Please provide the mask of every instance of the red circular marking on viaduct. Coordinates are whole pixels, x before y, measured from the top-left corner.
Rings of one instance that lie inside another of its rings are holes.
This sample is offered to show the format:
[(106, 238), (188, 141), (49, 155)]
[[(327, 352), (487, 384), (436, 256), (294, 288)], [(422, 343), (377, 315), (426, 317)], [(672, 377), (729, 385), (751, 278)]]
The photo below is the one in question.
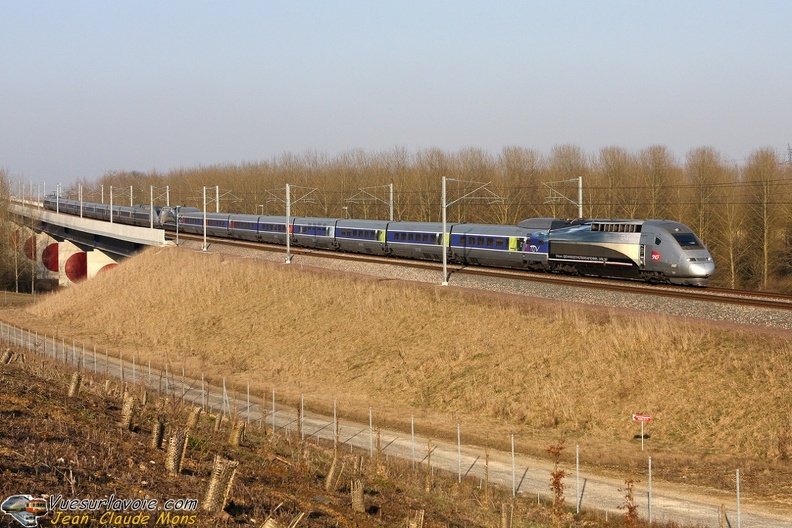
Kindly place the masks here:
[(77, 282), (87, 278), (87, 254), (84, 252), (78, 252), (70, 256), (66, 261), (64, 267), (64, 272), (69, 280), (73, 282)]
[(115, 263), (111, 263), (104, 266), (97, 271), (97, 275), (101, 273), (103, 273), (115, 267), (119, 264)]
[(46, 269), (53, 272), (57, 272), (59, 270), (58, 249), (58, 243), (54, 243), (49, 245), (42, 251), (42, 262)]
[(26, 257), (30, 260), (36, 260), (37, 242), (36, 237), (32, 236), (27, 239), (24, 243), (23, 248), (23, 252)]

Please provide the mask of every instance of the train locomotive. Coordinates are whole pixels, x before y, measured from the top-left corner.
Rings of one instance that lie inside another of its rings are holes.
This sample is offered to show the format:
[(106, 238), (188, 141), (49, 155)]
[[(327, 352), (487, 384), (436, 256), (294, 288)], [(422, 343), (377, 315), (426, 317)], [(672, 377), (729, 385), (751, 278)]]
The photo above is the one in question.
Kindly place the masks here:
[[(447, 223), (444, 236), (442, 223), (305, 217), (217, 213), (206, 213), (194, 207), (114, 206), (112, 207), (113, 221), (146, 227), (153, 226), (189, 233), (285, 245), (289, 236), (289, 244), (301, 247), (424, 260), (441, 261), (445, 250), (448, 263), (506, 268), (696, 286), (706, 286), (715, 270), (715, 264), (708, 250), (691, 229), (680, 223), (671, 220), (531, 218), (514, 225)], [(44, 202), (45, 208), (102, 220), (109, 220), (110, 208), (104, 204), (90, 204), (48, 196)]]

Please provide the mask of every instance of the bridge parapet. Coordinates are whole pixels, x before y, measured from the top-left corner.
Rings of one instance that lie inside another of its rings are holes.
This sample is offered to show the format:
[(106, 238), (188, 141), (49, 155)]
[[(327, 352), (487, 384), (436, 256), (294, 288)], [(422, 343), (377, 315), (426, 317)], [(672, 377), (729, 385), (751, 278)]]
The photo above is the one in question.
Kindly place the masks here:
[[(85, 234), (92, 235), (92, 238), (100, 237), (104, 240), (114, 239), (138, 246), (160, 246), (165, 244), (165, 232), (161, 229), (154, 229), (109, 222), (58, 213), (40, 208), (27, 207), (12, 203), (10, 207), (10, 213), (30, 219), (34, 229), (39, 228), (55, 236), (60, 235), (68, 239), (70, 233), (81, 233), (75, 237), (75, 241), (85, 243)], [(58, 227), (55, 229), (47, 229), (42, 224)]]

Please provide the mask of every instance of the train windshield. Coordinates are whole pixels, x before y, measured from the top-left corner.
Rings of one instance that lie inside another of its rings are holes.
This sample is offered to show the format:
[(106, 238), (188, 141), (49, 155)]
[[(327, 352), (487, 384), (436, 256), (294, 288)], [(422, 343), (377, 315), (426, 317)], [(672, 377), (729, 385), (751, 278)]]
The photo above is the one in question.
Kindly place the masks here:
[(692, 233), (674, 233), (673, 236), (683, 249), (703, 249), (703, 246), (696, 236)]

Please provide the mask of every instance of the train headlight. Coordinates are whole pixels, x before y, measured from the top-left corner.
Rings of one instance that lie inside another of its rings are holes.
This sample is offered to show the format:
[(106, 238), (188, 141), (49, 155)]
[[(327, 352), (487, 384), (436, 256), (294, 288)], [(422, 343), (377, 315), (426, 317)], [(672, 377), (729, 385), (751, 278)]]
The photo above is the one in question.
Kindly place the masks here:
[(696, 276), (702, 276), (707, 277), (713, 274), (715, 266), (711, 259), (706, 260), (708, 261), (694, 261), (689, 262), (688, 268), (691, 275)]

